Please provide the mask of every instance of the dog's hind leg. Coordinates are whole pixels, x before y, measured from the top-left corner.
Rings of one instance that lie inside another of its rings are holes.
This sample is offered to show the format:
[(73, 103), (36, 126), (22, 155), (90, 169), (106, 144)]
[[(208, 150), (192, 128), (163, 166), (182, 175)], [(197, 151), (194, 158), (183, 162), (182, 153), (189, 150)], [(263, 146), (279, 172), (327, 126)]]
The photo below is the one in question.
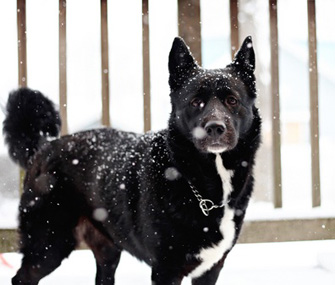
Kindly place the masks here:
[(96, 260), (97, 271), (96, 274), (96, 285), (113, 285), (115, 281), (114, 277), (116, 269), (119, 263), (121, 254), (121, 249), (117, 248), (108, 237), (103, 234), (97, 229), (86, 219), (82, 219), (79, 223), (77, 229), (77, 234), (79, 234), (79, 239), (83, 239), (89, 247), (92, 250)]
[(44, 277), (56, 269), (61, 263), (63, 259), (67, 257), (75, 247), (76, 242), (71, 231), (66, 231), (58, 232), (49, 227), (48, 230), (36, 232), (34, 236), (28, 234), (24, 239), (29, 239), (29, 241), (25, 241), (21, 249), (23, 255), (21, 267), (15, 276), (12, 280), (12, 284), (17, 284), (36, 285)]
[(20, 250), (23, 255), (21, 267), (18, 271), (16, 275), (12, 280), (12, 284), (24, 284), (29, 285), (37, 284), (44, 277), (56, 269), (61, 263), (63, 259), (67, 257), (75, 247), (77, 243), (74, 233), (74, 229), (78, 222), (78, 210), (72, 203), (73, 199), (70, 200), (68, 195), (64, 195), (56, 192), (37, 197), (35, 193), (28, 189), (22, 194), (20, 209)]

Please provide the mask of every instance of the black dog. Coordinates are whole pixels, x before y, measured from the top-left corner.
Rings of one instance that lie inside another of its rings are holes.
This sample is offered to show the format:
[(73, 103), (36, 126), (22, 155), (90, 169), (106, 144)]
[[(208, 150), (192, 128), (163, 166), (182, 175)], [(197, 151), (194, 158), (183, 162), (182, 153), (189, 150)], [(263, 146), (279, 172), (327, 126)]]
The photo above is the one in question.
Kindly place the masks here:
[(13, 284), (36, 284), (60, 265), (82, 239), (93, 250), (97, 266), (96, 284), (114, 284), (114, 275), (123, 249), (152, 266), (152, 284), (180, 284), (184, 276), (190, 276), (195, 284), (215, 284), (226, 257), (238, 238), (253, 186), (253, 168), (256, 151), (259, 147), (261, 120), (255, 105), (256, 91), (254, 72), (255, 59), (251, 38), (247, 37), (232, 63), (223, 69), (206, 70), (198, 66), (182, 38), (175, 38), (169, 57), (169, 63), (172, 110), (167, 129), (160, 132), (141, 135), (109, 129), (98, 129), (69, 135), (53, 140), (47, 139), (58, 135), (61, 120), (52, 103), (39, 92), (26, 89), (20, 89), (10, 94), (3, 128), (11, 157), (26, 170), (23, 193), (20, 205), (20, 248), (23, 255), (22, 266), (12, 280)]

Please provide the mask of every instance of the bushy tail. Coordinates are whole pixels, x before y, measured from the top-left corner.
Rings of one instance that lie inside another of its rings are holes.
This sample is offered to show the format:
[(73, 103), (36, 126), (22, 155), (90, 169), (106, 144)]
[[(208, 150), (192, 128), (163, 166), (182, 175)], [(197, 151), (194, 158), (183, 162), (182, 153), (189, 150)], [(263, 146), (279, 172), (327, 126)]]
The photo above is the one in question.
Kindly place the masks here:
[(48, 137), (57, 137), (59, 133), (61, 123), (59, 114), (55, 109), (54, 104), (40, 92), (26, 88), (21, 88), (10, 93), (6, 107), (6, 117), (3, 123), (3, 132), (5, 136), (5, 140), (8, 145), (10, 157), (22, 167), (26, 170), (30, 157), (32, 157), (42, 143), (46, 141)]

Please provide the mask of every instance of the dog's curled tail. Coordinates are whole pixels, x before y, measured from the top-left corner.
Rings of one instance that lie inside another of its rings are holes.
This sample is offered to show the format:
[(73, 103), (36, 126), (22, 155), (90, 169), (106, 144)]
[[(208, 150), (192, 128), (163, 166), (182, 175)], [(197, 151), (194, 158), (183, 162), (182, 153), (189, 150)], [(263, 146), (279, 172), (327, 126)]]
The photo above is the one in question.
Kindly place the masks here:
[(6, 107), (5, 112), (6, 117), (3, 123), (3, 132), (5, 137), (5, 141), (8, 145), (9, 153), (10, 157), (23, 168), (26, 169), (29, 160), (43, 143), (50, 138), (58, 136), (61, 124), (59, 113), (56, 110), (53, 103), (40, 92), (26, 88), (21, 88), (10, 93)]

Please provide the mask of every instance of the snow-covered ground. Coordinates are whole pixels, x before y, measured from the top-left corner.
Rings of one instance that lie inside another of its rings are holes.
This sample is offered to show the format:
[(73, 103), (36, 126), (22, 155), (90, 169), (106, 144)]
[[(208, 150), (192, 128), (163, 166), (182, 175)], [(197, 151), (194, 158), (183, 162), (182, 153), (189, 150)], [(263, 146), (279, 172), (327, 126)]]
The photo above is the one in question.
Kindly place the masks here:
[[(329, 240), (325, 241), (293, 242), (280, 243), (246, 244), (238, 244), (233, 250), (228, 257), (224, 268), (217, 284), (240, 285), (248, 284), (249, 285), (255, 284), (288, 285), (313, 285), (318, 284), (327, 285), (331, 285), (335, 284), (335, 240)], [(95, 266), (93, 256), (89, 250), (82, 250), (73, 252), (67, 260), (63, 261), (62, 265), (53, 273), (40, 282), (41, 285), (94, 284)], [(145, 284), (150, 284), (150, 268), (124, 252), (116, 276), (116, 284), (121, 285), (136, 284), (140, 285)], [(20, 255), (15, 253), (5, 253), (0, 256), (0, 284), (6, 285), (10, 283), (10, 279), (15, 273), (20, 263)], [(185, 278), (183, 285), (190, 284), (190, 280)]]

